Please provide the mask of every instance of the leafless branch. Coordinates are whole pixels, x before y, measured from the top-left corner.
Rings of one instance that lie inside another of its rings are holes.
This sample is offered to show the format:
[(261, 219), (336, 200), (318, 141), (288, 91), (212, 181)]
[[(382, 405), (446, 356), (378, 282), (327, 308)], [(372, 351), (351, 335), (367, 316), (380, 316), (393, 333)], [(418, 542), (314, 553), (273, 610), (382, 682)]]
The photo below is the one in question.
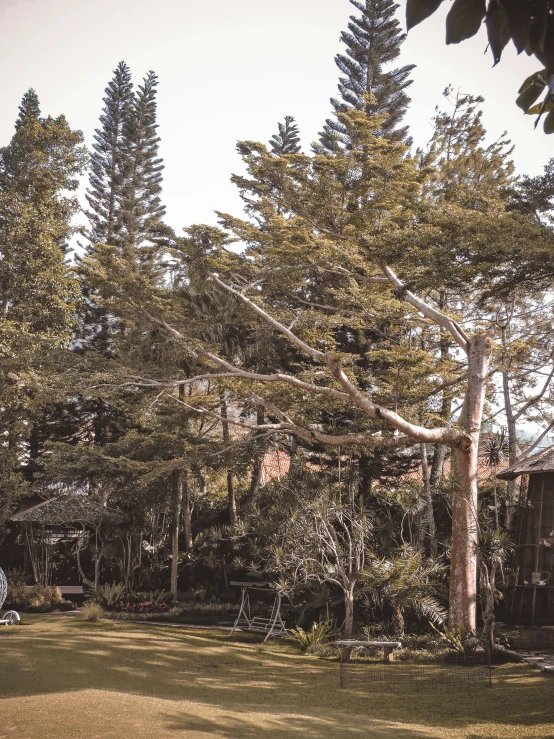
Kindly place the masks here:
[(402, 280), (397, 276), (391, 268), (386, 265), (376, 262), (391, 284), (398, 290), (402, 291), (402, 297), (426, 317), (449, 332), (462, 349), (467, 353), (469, 342), (469, 337), (458, 322), (457, 322), (433, 307), (410, 291), (406, 287)]

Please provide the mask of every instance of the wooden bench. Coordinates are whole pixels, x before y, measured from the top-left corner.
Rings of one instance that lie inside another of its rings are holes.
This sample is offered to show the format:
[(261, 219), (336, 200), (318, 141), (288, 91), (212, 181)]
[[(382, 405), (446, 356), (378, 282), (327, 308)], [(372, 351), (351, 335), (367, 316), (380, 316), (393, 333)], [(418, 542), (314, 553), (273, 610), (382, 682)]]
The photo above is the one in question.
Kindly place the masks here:
[(68, 586), (58, 586), (60, 591), (63, 596), (70, 595), (84, 595), (84, 590), (83, 586), (79, 585), (70, 585)]
[(335, 642), (335, 645), (344, 648), (364, 647), (365, 648), (379, 648), (383, 649), (383, 661), (386, 663), (391, 663), (394, 659), (394, 650), (401, 647), (401, 642), (395, 642), (373, 641), (349, 640), (342, 640)]

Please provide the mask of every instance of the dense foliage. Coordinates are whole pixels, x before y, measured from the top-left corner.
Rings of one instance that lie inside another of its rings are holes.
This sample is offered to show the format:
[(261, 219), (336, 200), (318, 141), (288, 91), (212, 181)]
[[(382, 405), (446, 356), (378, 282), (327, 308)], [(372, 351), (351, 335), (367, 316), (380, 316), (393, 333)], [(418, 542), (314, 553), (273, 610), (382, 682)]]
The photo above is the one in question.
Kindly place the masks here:
[[(516, 425), (528, 419), (541, 426), (543, 438), (554, 425), (552, 409), (552, 163), (541, 177), (516, 179), (506, 135), (488, 144), (478, 97), (445, 91), (445, 110), (437, 110), (428, 147), (413, 152), (403, 125), (411, 65), (391, 71), (403, 40), (390, 0), (352, 1), (358, 12), (341, 38), (348, 52), (337, 57), (340, 95), (318, 141), (304, 154), (295, 118), (286, 116), (269, 142), (239, 141), (244, 170), (232, 178), (244, 202), (244, 215), (219, 213), (219, 226), (192, 225), (179, 237), (164, 221), (155, 72), (135, 91), (129, 67), (121, 61), (109, 83), (89, 162), (87, 246), (71, 265), (67, 250), (78, 206), (72, 194), (86, 163), (81, 133), (72, 131), (64, 117), (42, 117), (34, 90), (24, 96), (11, 142), (0, 150), (0, 513), (2, 557), (32, 573), (37, 586), (80, 581), (103, 609), (125, 616), (178, 612), (167, 593), (206, 604), (235, 599), (230, 580), (251, 577), (274, 582), (289, 602), (289, 620), (299, 625), (298, 638), (313, 641), (340, 626), (349, 637), (361, 623), (381, 622), (390, 635), (450, 619), (450, 635), (472, 634), (479, 598), (488, 646), (492, 645), (495, 605), (510, 556), (518, 490), (495, 480), (498, 465), (522, 452)], [(506, 419), (506, 433), (495, 437), (486, 425), (499, 416)], [(486, 457), (491, 479), (478, 479), (478, 462)]]

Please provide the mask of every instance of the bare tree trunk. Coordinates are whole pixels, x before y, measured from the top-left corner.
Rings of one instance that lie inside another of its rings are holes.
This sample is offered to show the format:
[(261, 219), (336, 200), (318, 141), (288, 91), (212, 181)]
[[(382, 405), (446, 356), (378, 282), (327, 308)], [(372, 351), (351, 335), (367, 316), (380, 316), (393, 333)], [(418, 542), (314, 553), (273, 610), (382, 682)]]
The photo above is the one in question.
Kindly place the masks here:
[[(503, 354), (503, 362), (504, 368), (502, 372), (503, 392), (505, 411), (507, 426), (509, 465), (513, 465), (517, 460), (517, 451), (516, 420), (513, 411), (510, 392), (509, 381), (509, 374), (507, 370), (505, 357)], [(515, 512), (516, 498), (516, 480), (509, 480), (507, 486), (506, 513), (505, 525), (507, 530), (511, 530), (513, 527)], [(504, 349), (506, 345), (506, 327), (502, 326), (502, 343)]]
[(231, 526), (235, 526), (238, 520), (238, 519), (235, 490), (234, 485), (233, 477), (233, 473), (229, 470), (227, 473), (227, 482), (228, 500), (229, 518)]
[(94, 539), (94, 589), (97, 590), (100, 584), (100, 563), (102, 559), (103, 555), (102, 548), (102, 541), (99, 542), (99, 531), (97, 526), (95, 530)]
[(436, 493), (443, 478), (444, 466), (448, 447), (438, 443), (434, 448), (434, 452), (430, 470), (430, 485), (432, 493)]
[(94, 583), (89, 579), (87, 577), (83, 570), (80, 555), (82, 550), (85, 542), (86, 532), (84, 525), (82, 525), (82, 535), (78, 536), (76, 540), (76, 546), (75, 551), (78, 571), (83, 582), (86, 585), (90, 588), (94, 588)]
[(393, 624), (394, 634), (400, 636), (404, 636), (405, 626), (405, 622), (403, 614), (401, 608), (396, 605), (393, 610), (392, 622)]
[(467, 442), (460, 447), (453, 448), (456, 467), (456, 476), (459, 488), (454, 494), (452, 509), (452, 545), (450, 575), (449, 624), (451, 628), (464, 627), (469, 630), (475, 630), (476, 625), (477, 543), (477, 476), (478, 448), (486, 386), (486, 381), (491, 351), (488, 337), (481, 335), (470, 337), (468, 352), (468, 375), (467, 388), (459, 423), (467, 435)]
[(436, 543), (436, 530), (433, 506), (432, 491), (431, 486), (426, 444), (422, 443), (420, 447), (422, 466), (424, 488), (426, 503), (426, 525), (428, 540), (428, 546), (431, 554), (434, 558), (437, 552)]
[(182, 485), (182, 498), (183, 520), (185, 536), (185, 542), (186, 550), (190, 551), (193, 545), (192, 522), (192, 515), (190, 497), (190, 493), (188, 481), (188, 474), (187, 470), (184, 470), (181, 477)]
[(298, 470), (299, 465), (298, 462), (298, 439), (294, 434), (291, 438), (291, 442), (290, 447), (291, 451), (290, 455), (289, 472), (289, 476), (293, 476)]
[[(435, 447), (430, 473), (430, 482), (431, 494), (436, 493), (443, 477), (443, 473), (447, 450), (447, 446), (438, 443)], [(440, 416), (443, 420), (446, 427), (451, 424), (452, 404), (452, 393), (449, 388), (445, 388), (442, 393)], [(440, 336), (440, 351), (441, 359), (445, 361), (450, 360), (450, 354), (451, 336), (445, 331), (441, 329)], [(439, 299), (439, 308), (444, 311), (448, 306), (448, 297), (446, 291), (442, 290), (440, 294)], [(434, 544), (436, 551), (436, 541)]]
[(362, 498), (367, 501), (371, 494), (372, 487), (371, 464), (371, 457), (367, 454), (362, 453), (359, 458), (359, 472), (358, 491)]
[[(256, 500), (261, 480), (263, 463), (265, 453), (267, 446), (267, 442), (257, 441), (255, 436), (259, 436), (259, 431), (254, 436), (254, 461), (250, 485), (246, 500), (247, 505), (253, 505)], [(265, 420), (264, 408), (258, 405), (257, 410), (257, 416), (256, 421), (257, 425), (262, 425)]]
[[(344, 592), (345, 618), (343, 636), (345, 640), (352, 639), (354, 621), (354, 592), (355, 582), (349, 582)], [(351, 647), (345, 647), (342, 651), (342, 661), (349, 661), (351, 653)]]
[(181, 474), (176, 472), (173, 476), (172, 482), (173, 490), (171, 505), (172, 514), (171, 525), (171, 573), (170, 577), (171, 587), (171, 591), (175, 597), (178, 591), (178, 578), (179, 546), (180, 520), (182, 495), (181, 486)]
[[(232, 471), (228, 469), (227, 476), (228, 506), (230, 523), (232, 526), (236, 525), (238, 518), (235, 492), (234, 488)], [(230, 444), (230, 439), (229, 424), (227, 420), (227, 405), (223, 395), (220, 396), (221, 404), (221, 415), (224, 420), (222, 422), (223, 440), (226, 447)]]
[(482, 634), (484, 643), (487, 660), (489, 664), (492, 658), (492, 654), (494, 647), (494, 603), (495, 575), (494, 568), (490, 574), (485, 563), (480, 561), (480, 572), (481, 594), (483, 622), (483, 630)]

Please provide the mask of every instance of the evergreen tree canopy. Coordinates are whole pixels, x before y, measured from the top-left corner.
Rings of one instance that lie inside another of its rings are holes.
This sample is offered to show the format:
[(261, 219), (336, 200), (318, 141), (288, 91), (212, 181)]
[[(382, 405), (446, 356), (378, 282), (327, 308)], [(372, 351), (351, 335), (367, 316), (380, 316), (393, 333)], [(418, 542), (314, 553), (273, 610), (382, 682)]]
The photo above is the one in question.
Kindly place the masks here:
[(30, 88), (25, 94), (22, 99), (21, 105), (19, 107), (19, 116), (16, 122), (16, 127), (19, 127), (26, 118), (38, 119), (40, 116), (40, 108), (37, 94), (34, 89)]
[(505, 199), (513, 182), (514, 165), (510, 158), (514, 148), (504, 133), (491, 144), (485, 144), (486, 132), (483, 125), (480, 104), (484, 102), (483, 98), (459, 93), (454, 94), (451, 85), (442, 92), (451, 109), (446, 111), (437, 109), (432, 122), (434, 131), (426, 151), (418, 150), (417, 155), (421, 167), (434, 167), (429, 180), (429, 188), (433, 196), (485, 211), (488, 203), (498, 198)]
[(293, 116), (285, 116), (284, 123), (278, 123), (279, 132), (271, 137), (270, 142), (271, 152), (279, 156), (287, 154), (295, 154), (300, 153), (300, 137), (298, 127)]
[(158, 155), (158, 151), (160, 139), (157, 134), (157, 104), (156, 99), (158, 79), (154, 72), (150, 71), (138, 89), (125, 125), (124, 134), (123, 169), (124, 181), (120, 212), (125, 248), (132, 248), (140, 246), (144, 240), (150, 226), (160, 220), (166, 212), (160, 198), (163, 166), (163, 161)]
[(91, 157), (90, 188), (87, 192), (87, 199), (91, 209), (87, 214), (92, 226), (89, 237), (92, 242), (115, 243), (121, 231), (118, 211), (122, 195), (123, 179), (123, 142), (124, 128), (129, 116), (133, 100), (133, 94), (130, 69), (123, 61), (118, 64), (113, 77), (105, 91), (103, 112), (100, 118), (100, 126), (95, 132), (93, 151)]
[(14, 135), (9, 145), (0, 149), (0, 337), (0, 436), (9, 442), (0, 452), (0, 486), (5, 496), (0, 502), (0, 516), (9, 511), (10, 502), (21, 487), (19, 472), (34, 421), (40, 413), (44, 396), (48, 394), (46, 379), (53, 370), (58, 349), (68, 341), (73, 322), (78, 291), (76, 282), (64, 260), (64, 245), (73, 232), (71, 220), (79, 208), (76, 198), (66, 195), (78, 187), (77, 177), (84, 169), (86, 158), (82, 134), (71, 130), (63, 116), (55, 118), (38, 118), (38, 100), (35, 93), (28, 93), (23, 100)]
[[(361, 13), (360, 17), (351, 16), (347, 31), (342, 32), (341, 39), (347, 48), (346, 54), (339, 54), (334, 58), (342, 76), (338, 85), (340, 99), (330, 99), (336, 114), (351, 109), (364, 111), (369, 115), (383, 115), (381, 134), (393, 140), (406, 140), (408, 127), (399, 127), (410, 101), (405, 91), (411, 83), (408, 77), (415, 65), (409, 65), (390, 70), (384, 68), (399, 57), (401, 45), (405, 39), (395, 14), (399, 6), (392, 0), (349, 0)], [(347, 130), (343, 122), (336, 118), (327, 120), (320, 138), (322, 146), (331, 150), (349, 144)]]

